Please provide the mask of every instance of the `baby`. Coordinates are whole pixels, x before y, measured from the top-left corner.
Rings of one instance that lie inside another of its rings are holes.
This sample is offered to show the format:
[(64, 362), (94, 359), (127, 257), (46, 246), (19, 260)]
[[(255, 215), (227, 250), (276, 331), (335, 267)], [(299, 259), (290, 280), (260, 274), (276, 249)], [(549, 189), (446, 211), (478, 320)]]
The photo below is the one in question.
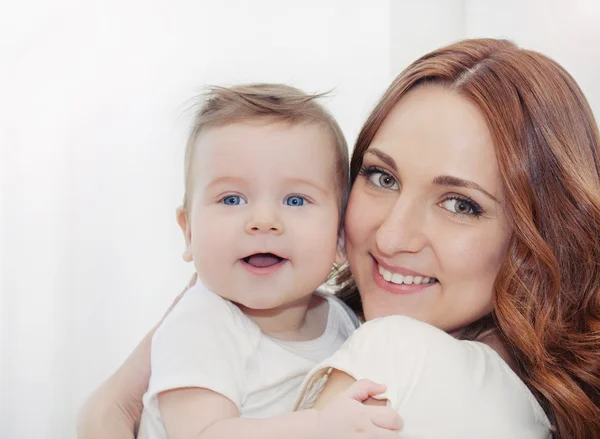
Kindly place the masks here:
[(185, 153), (185, 195), (176, 217), (186, 239), (185, 261), (193, 261), (200, 280), (181, 300), (156, 332), (152, 344), (152, 374), (144, 402), (144, 411), (138, 437), (151, 439), (182, 438), (314, 438), (393, 437), (400, 426), (399, 416), (391, 408), (362, 405), (369, 397), (384, 392), (384, 387), (368, 381), (359, 381), (320, 411), (312, 409), (291, 413), (294, 399), (305, 375), (316, 364), (333, 354), (358, 325), (357, 317), (334, 295), (317, 290), (328, 278), (340, 253), (338, 245), (348, 191), (348, 150), (342, 132), (332, 116), (309, 95), (286, 85), (258, 84), (229, 88), (213, 87), (197, 112)]

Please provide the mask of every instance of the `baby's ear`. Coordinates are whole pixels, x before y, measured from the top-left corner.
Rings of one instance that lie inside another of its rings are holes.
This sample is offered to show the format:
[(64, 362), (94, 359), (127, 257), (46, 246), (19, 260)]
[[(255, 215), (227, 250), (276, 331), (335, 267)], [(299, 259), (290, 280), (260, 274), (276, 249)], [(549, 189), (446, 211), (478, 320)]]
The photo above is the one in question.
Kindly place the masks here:
[(335, 260), (335, 264), (339, 267), (343, 266), (347, 261), (345, 249), (345, 235), (343, 229), (339, 234), (337, 244), (336, 255)]
[(186, 247), (182, 256), (183, 260), (190, 263), (193, 259), (193, 255), (191, 245), (191, 228), (188, 219), (188, 211), (183, 206), (179, 206), (176, 211), (176, 218), (177, 222), (181, 229), (184, 235), (185, 243)]

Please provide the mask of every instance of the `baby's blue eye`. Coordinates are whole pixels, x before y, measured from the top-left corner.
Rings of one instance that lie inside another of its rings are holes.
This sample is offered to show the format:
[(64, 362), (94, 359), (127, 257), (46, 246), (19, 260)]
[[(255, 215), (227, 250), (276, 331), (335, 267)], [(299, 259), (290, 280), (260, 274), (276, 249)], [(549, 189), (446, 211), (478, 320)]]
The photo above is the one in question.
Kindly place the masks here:
[(290, 196), (285, 199), (284, 203), (289, 206), (298, 207), (304, 205), (306, 201), (304, 197), (298, 196)]
[(244, 204), (247, 202), (239, 196), (235, 195), (231, 195), (222, 199), (223, 204), (227, 205), (231, 205), (231, 206)]

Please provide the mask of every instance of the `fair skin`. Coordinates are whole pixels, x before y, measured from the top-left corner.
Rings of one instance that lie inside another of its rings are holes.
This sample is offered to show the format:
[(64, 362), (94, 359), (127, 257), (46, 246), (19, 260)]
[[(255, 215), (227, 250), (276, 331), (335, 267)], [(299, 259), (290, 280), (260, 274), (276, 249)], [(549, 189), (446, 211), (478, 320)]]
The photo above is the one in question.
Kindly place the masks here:
[[(295, 339), (311, 339), (321, 334), (325, 327), (306, 324), (308, 306), (317, 299), (312, 293), (327, 277), (336, 258), (339, 211), (337, 185), (331, 170), (335, 161), (335, 150), (327, 132), (321, 125), (309, 124), (288, 125), (262, 121), (249, 121), (205, 129), (195, 142), (189, 210), (178, 209), (178, 221), (186, 240), (185, 260), (192, 260), (202, 281), (210, 290), (235, 303), (266, 333), (277, 337)], [(273, 264), (261, 268), (257, 264)]]
[[(364, 155), (361, 175), (357, 179), (351, 192), (346, 219), (346, 250), (349, 263), (359, 288), (366, 320), (391, 315), (404, 315), (426, 322), (452, 334), (492, 311), (493, 283), (504, 256), (511, 232), (503, 206), (504, 194), (493, 145), (488, 128), (478, 109), (466, 99), (455, 92), (438, 85), (416, 87), (406, 94), (388, 115)], [(317, 407), (352, 383), (354, 379), (339, 371), (334, 371)], [(509, 358), (493, 336), (482, 341), (495, 349), (505, 358)]]
[[(260, 119), (204, 129), (196, 140), (188, 209), (178, 209), (178, 220), (186, 241), (185, 260), (193, 261), (199, 276), (208, 288), (236, 304), (266, 334), (276, 338), (298, 341), (315, 339), (324, 332), (327, 318), (327, 302), (312, 294), (326, 279), (336, 258), (339, 215), (339, 188), (331, 171), (335, 166), (335, 147), (327, 130), (320, 124), (284, 124)], [(394, 431), (401, 427), (398, 415), (390, 409), (365, 406), (361, 403), (384, 388), (366, 380), (350, 388), (342, 397), (333, 399), (322, 411), (308, 410), (268, 419), (241, 419), (237, 405), (222, 395), (204, 388), (173, 389), (158, 395), (162, 419), (169, 438), (218, 438), (229, 437), (292, 438), (359, 437), (364, 431), (374, 438), (397, 437)]]
[[(428, 86), (415, 89), (405, 95), (384, 121), (363, 159), (363, 168), (374, 172), (359, 176), (353, 186), (345, 222), (346, 251), (362, 300), (367, 320), (388, 315), (405, 315), (425, 321), (452, 334), (491, 310), (493, 284), (511, 233), (508, 219), (503, 207), (504, 196), (495, 155), (489, 132), (478, 110), (463, 97), (440, 86)], [(323, 408), (354, 383), (354, 378), (334, 369), (315, 407)], [(385, 264), (386, 270), (395, 274), (421, 275), (421, 285), (397, 285), (381, 276), (374, 258)], [(480, 341), (488, 344), (510, 363), (510, 356), (496, 338), (492, 336)], [(467, 198), (474, 201), (483, 212), (479, 217), (474, 216), (473, 204), (463, 202)], [(424, 277), (435, 278), (433, 283), (422, 283)], [(442, 176), (455, 177), (438, 179)]]

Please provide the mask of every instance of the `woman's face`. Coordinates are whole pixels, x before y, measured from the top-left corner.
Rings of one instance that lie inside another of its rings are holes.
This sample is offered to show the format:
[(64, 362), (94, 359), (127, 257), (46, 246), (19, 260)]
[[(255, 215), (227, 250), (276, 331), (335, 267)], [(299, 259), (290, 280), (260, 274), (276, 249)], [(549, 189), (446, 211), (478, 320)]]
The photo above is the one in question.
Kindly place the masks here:
[(452, 333), (491, 312), (493, 283), (504, 256), (511, 232), (503, 206), (504, 194), (492, 140), (484, 119), (477, 108), (458, 93), (438, 85), (429, 85), (416, 88), (407, 93), (387, 116), (364, 155), (362, 169), (351, 191), (346, 219), (346, 247), (349, 264), (360, 291), (366, 320), (389, 315), (407, 315)]

